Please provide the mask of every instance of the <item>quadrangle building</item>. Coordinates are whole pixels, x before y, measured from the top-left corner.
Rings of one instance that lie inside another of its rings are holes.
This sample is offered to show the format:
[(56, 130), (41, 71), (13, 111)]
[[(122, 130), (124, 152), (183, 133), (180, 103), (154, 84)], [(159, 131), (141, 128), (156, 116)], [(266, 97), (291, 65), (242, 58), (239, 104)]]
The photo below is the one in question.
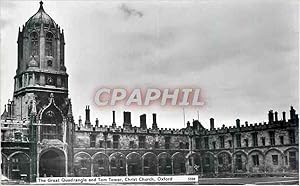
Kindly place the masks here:
[(1, 118), (1, 166), (2, 174), (12, 180), (21, 180), (34, 182), (37, 177), (85, 176), (126, 175), (168, 175), (197, 174), (201, 176), (230, 176), (253, 175), (283, 175), (298, 174), (298, 152), (299, 146), (298, 115), (292, 106), (288, 114), (269, 111), (267, 115), (268, 122), (251, 124), (241, 123), (238, 118), (234, 126), (218, 128), (214, 128), (214, 118), (210, 119), (210, 129), (205, 129), (197, 119), (182, 129), (163, 129), (158, 127), (155, 112), (152, 116), (153, 120), (150, 126), (146, 124), (146, 114), (140, 115), (140, 127), (132, 126), (130, 112), (123, 112), (124, 121), (123, 126), (117, 126), (115, 119), (116, 112), (112, 111), (112, 124), (103, 126), (99, 124), (98, 119), (91, 121), (89, 105), (85, 110), (85, 118), (74, 121), (73, 117), (71, 100), (68, 96), (68, 76), (65, 65), (64, 52), (65, 43), (63, 30), (55, 22), (43, 9), (43, 3), (40, 1), (40, 7), (37, 13), (32, 16), (18, 32), (18, 64), (16, 74), (14, 78), (14, 91), (13, 98), (6, 106)]

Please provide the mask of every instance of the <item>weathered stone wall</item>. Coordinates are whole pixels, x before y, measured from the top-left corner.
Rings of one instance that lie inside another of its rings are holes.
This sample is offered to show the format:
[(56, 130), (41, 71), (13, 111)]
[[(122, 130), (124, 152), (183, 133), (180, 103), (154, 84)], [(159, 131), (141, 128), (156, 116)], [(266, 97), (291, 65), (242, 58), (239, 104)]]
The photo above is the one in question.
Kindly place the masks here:
[[(116, 175), (121, 175), (126, 174), (130, 175), (141, 174), (145, 175), (166, 174), (186, 174), (197, 173), (209, 176), (216, 175), (223, 175), (235, 173), (245, 173), (249, 174), (293, 172), (297, 170), (292, 166), (293, 162), (298, 162), (298, 124), (294, 121), (291, 120), (287, 121), (279, 121), (271, 123), (247, 124), (239, 126), (216, 128), (209, 130), (202, 128), (196, 130), (189, 127), (180, 130), (166, 129), (143, 129), (135, 127), (131, 128), (114, 128), (110, 126), (101, 126), (88, 128), (83, 126), (77, 126), (75, 134), (74, 147), (75, 153), (85, 152), (89, 154), (91, 161), (96, 153), (101, 153), (106, 154), (108, 158), (107, 162), (109, 166), (105, 168), (103, 167), (105, 174)], [(111, 159), (117, 152), (123, 159), (125, 165), (119, 169), (111, 168)], [(289, 130), (295, 131), (295, 144), (290, 144)], [(118, 148), (113, 148), (113, 135), (119, 135)], [(95, 147), (90, 147), (90, 139), (92, 134), (96, 135), (96, 143)], [(139, 136), (145, 136), (144, 148), (139, 148)], [(100, 141), (111, 141), (111, 146), (100, 148)], [(270, 131), (274, 131), (275, 137), (275, 145), (271, 145), (270, 140)], [(241, 147), (237, 147), (236, 135), (241, 134)], [(201, 146), (200, 150), (196, 148), (196, 138), (200, 138)], [(253, 141), (253, 132), (257, 133), (257, 147)], [(205, 149), (205, 137), (209, 138), (209, 149)], [(199, 160), (195, 161), (190, 160), (192, 154), (199, 156)], [(224, 148), (221, 147), (220, 135), (224, 137)], [(166, 149), (166, 138), (170, 138), (169, 144), (169, 148)], [(266, 140), (264, 145), (261, 138)], [(281, 135), (283, 138), (283, 145), (281, 142)], [(247, 146), (245, 138), (249, 141)], [(135, 158), (132, 158), (134, 153)]]

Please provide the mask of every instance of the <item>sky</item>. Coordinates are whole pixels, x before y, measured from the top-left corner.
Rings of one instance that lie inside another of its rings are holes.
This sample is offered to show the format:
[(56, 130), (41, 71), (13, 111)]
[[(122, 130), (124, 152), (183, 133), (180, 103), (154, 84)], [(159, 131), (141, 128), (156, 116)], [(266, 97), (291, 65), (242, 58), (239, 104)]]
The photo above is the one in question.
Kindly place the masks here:
[[(160, 128), (184, 128), (183, 108), (178, 106), (169, 107), (156, 105), (141, 107), (128, 107), (119, 105), (114, 107), (97, 107), (93, 101), (96, 90), (102, 87), (119, 87), (128, 89), (139, 88), (179, 88), (183, 87), (200, 88), (205, 105), (200, 107), (184, 107), (185, 121), (190, 121), (199, 118), (203, 126), (209, 128), (209, 118), (214, 117), (216, 127), (235, 125), (235, 121), (238, 117), (242, 123), (246, 121), (253, 123), (267, 121), (267, 113), (271, 109), (280, 113), (278, 118), (282, 118), (282, 111), (288, 111), (292, 104), (298, 111), (299, 93), (299, 65), (298, 32), (299, 22), (298, 2), (294, 0), (241, 0), (159, 1), (49, 1), (44, 1), (44, 10), (64, 29), (65, 37), (65, 62), (69, 76), (69, 95), (72, 100), (74, 118), (76, 123), (80, 114), (84, 120), (84, 110), (86, 105), (90, 105), (92, 123), (98, 118), (101, 125), (110, 125), (112, 121), (112, 110), (116, 110), (116, 119), (117, 125), (123, 125), (123, 111), (132, 111), (132, 125), (139, 126), (139, 115), (146, 113), (148, 128), (152, 125), (152, 113), (157, 113), (157, 123)], [(18, 27), (22, 26), (39, 9), (39, 1), (8, 1), (0, 0), (0, 11), (1, 35), (0, 65), (1, 99), (1, 113), (8, 99), (12, 99), (13, 91), (13, 79), (17, 65), (17, 42)]]

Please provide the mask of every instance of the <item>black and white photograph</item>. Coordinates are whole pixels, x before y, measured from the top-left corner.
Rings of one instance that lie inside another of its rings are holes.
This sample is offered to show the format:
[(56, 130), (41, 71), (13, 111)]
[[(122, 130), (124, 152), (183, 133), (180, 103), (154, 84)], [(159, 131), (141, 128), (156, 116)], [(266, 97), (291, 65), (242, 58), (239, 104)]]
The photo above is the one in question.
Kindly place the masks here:
[(1, 147), (1, 184), (6, 185), (88, 185), (104, 184), (109, 185), (250, 185), (299, 185), (299, 1), (293, 0), (111, 0), (0, 0), (0, 83)]

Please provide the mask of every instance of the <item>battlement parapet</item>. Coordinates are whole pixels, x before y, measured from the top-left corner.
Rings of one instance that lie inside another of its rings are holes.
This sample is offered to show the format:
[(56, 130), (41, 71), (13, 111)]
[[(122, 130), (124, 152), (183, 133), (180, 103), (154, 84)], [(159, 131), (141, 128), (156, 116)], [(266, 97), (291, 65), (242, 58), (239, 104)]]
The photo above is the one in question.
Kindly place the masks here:
[(140, 134), (152, 134), (171, 135), (171, 134), (178, 135), (183, 135), (200, 134), (200, 132), (198, 131), (196, 131), (191, 128), (188, 129), (186, 128), (177, 129), (173, 128), (162, 128), (158, 129), (154, 128), (144, 128), (133, 126), (135, 127), (130, 127), (114, 126), (116, 127), (106, 125), (92, 126), (80, 126), (77, 124), (75, 124), (76, 128), (75, 129), (76, 132), (97, 132), (101, 133), (103, 132), (131, 134), (135, 133)]
[(197, 120), (193, 120), (193, 125), (190, 124), (190, 122), (187, 122), (187, 127), (179, 129), (171, 128), (157, 128), (156, 119), (156, 114), (154, 114), (153, 120), (155, 123), (154, 127), (150, 128), (146, 128), (144, 124), (139, 127), (135, 126), (132, 126), (130, 118), (125, 120), (131, 123), (128, 125), (120, 126), (116, 126), (115, 120), (114, 116), (112, 125), (99, 125), (99, 121), (97, 118), (94, 126), (91, 124), (87, 124), (83, 125), (80, 118), (78, 124), (76, 124), (75, 131), (90, 132), (99, 132), (122, 133), (135, 134), (133, 133), (140, 134), (145, 134), (176, 135), (217, 135), (222, 134), (243, 132), (265, 130), (263, 129), (268, 129), (281, 127), (285, 125), (290, 126), (298, 125), (298, 115), (294, 112), (291, 106), (292, 111), (291, 115), (291, 119), (286, 120), (285, 116), (285, 112), (283, 112), (283, 116), (282, 120), (278, 120), (278, 116), (275, 111), (275, 119), (276, 120), (272, 119), (272, 115), (273, 111), (269, 111), (269, 121), (265, 122), (253, 123), (249, 124), (247, 120), (242, 126), (239, 119), (236, 120), (236, 125), (232, 126), (225, 126), (225, 124), (218, 128), (215, 128), (214, 118), (210, 118), (210, 129), (204, 128), (201, 123)]

